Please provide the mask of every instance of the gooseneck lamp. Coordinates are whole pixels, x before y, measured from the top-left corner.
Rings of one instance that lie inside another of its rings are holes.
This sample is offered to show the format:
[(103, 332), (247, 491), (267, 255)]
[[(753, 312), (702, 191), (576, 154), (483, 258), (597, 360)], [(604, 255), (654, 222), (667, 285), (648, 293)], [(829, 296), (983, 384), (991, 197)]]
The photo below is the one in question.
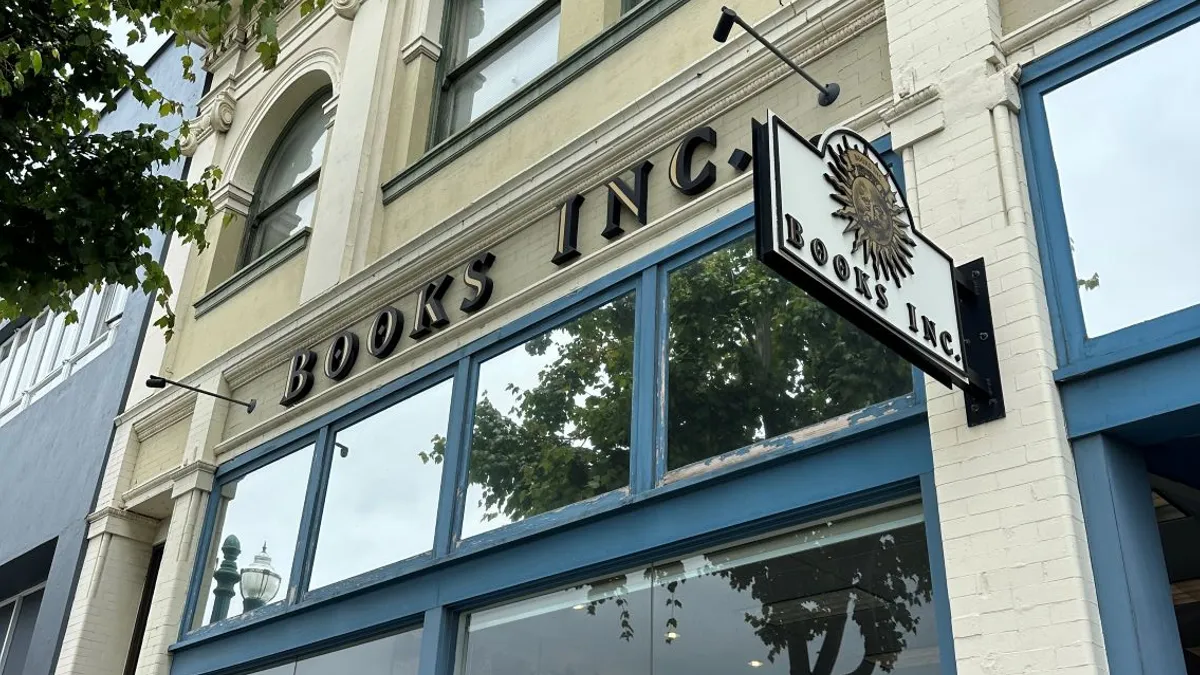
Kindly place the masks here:
[(756, 31), (733, 10), (723, 6), (721, 10), (721, 15), (713, 35), (714, 40), (721, 43), (726, 42), (734, 24), (737, 24), (819, 91), (818, 102), (820, 106), (828, 106), (836, 101), (840, 93), (840, 86), (835, 83), (821, 84), (813, 78), (809, 74)]
[(213, 397), (245, 407), (248, 413), (252, 413), (257, 405), (256, 399), (251, 399), (248, 403), (219, 394), (201, 389), (175, 381), (170, 380), (156, 375), (150, 375), (144, 384), (149, 388), (164, 389), (168, 384), (202, 394)]

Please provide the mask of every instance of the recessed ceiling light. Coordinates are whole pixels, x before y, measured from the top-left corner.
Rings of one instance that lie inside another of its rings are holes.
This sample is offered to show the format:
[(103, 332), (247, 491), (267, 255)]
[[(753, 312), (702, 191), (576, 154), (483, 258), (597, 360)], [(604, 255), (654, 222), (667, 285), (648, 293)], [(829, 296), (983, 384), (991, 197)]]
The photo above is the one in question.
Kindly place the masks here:
[(668, 631), (664, 636), (669, 640), (674, 640), (679, 638), (680, 634), (675, 631)]
[(586, 609), (586, 605), (584, 604), (576, 604), (571, 608), (578, 611)]
[(748, 665), (753, 668), (758, 668), (764, 665), (762, 661), (756, 659), (748, 662)]

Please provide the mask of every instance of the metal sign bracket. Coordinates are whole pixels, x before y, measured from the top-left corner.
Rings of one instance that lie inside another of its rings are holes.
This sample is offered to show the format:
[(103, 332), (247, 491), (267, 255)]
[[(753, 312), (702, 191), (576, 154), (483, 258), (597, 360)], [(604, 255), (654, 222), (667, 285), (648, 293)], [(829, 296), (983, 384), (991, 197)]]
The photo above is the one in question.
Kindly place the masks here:
[(964, 365), (970, 377), (970, 386), (964, 389), (967, 423), (971, 427), (1006, 417), (1001, 379), (994, 334), (994, 325), (991, 311), (985, 263), (983, 257), (955, 267), (955, 295), (958, 306), (963, 340)]

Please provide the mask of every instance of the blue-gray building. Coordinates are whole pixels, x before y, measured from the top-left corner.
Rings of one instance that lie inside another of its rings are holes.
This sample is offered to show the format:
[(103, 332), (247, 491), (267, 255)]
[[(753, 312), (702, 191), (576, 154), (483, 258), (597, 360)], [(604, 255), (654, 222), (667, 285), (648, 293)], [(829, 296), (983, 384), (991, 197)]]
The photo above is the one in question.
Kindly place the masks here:
[[(80, 320), (67, 326), (63, 315), (49, 314), (0, 324), (0, 453), (4, 461), (0, 473), (0, 622), (0, 675), (43, 675), (53, 672), (79, 571), (87, 527), (86, 517), (92, 508), (112, 435), (114, 417), (121, 412), (152, 305), (150, 296), (110, 287), (82, 294), (74, 303)], [(170, 39), (150, 59), (146, 66), (157, 89), (192, 110), (202, 94), (203, 77), (192, 83), (183, 79), (180, 60), (183, 50)], [(100, 132), (112, 132), (149, 122), (172, 128), (179, 120), (160, 120), (156, 109), (147, 109), (125, 91), (119, 98), (117, 109), (101, 119)], [(188, 169), (185, 161), (162, 168), (166, 176), (183, 177)], [(152, 246), (161, 260), (165, 253), (165, 238), (159, 233), (151, 232)]]

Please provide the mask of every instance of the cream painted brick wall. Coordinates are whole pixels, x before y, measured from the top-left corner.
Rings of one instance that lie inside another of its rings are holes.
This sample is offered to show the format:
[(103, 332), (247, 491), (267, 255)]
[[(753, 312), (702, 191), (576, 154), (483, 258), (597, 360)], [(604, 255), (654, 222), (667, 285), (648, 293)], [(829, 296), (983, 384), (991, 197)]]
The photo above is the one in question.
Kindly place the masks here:
[(1052, 376), (1055, 358), (1035, 236), (1024, 204), (1005, 206), (1001, 166), (1021, 166), (1016, 151), (1002, 148), (996, 133), (1002, 123), (1018, 139), (1013, 118), (1000, 101), (1004, 75), (987, 59), (996, 57), (991, 42), (1004, 31), (994, 5), (986, 1), (897, 0), (886, 2), (894, 81), (939, 88), (946, 128), (908, 148), (914, 167), (922, 229), (960, 262), (985, 256), (1008, 417), (976, 428), (967, 427), (962, 396), (928, 380), (929, 418), (958, 674), (1107, 673), (1107, 669), (1073, 461)]
[[(66, 626), (55, 674), (63, 675), (119, 674), (124, 667), (132, 636), (132, 628), (146, 576), (151, 550), (151, 544), (105, 533), (89, 539), (73, 604)], [(103, 565), (97, 570), (102, 540), (108, 539)]]

